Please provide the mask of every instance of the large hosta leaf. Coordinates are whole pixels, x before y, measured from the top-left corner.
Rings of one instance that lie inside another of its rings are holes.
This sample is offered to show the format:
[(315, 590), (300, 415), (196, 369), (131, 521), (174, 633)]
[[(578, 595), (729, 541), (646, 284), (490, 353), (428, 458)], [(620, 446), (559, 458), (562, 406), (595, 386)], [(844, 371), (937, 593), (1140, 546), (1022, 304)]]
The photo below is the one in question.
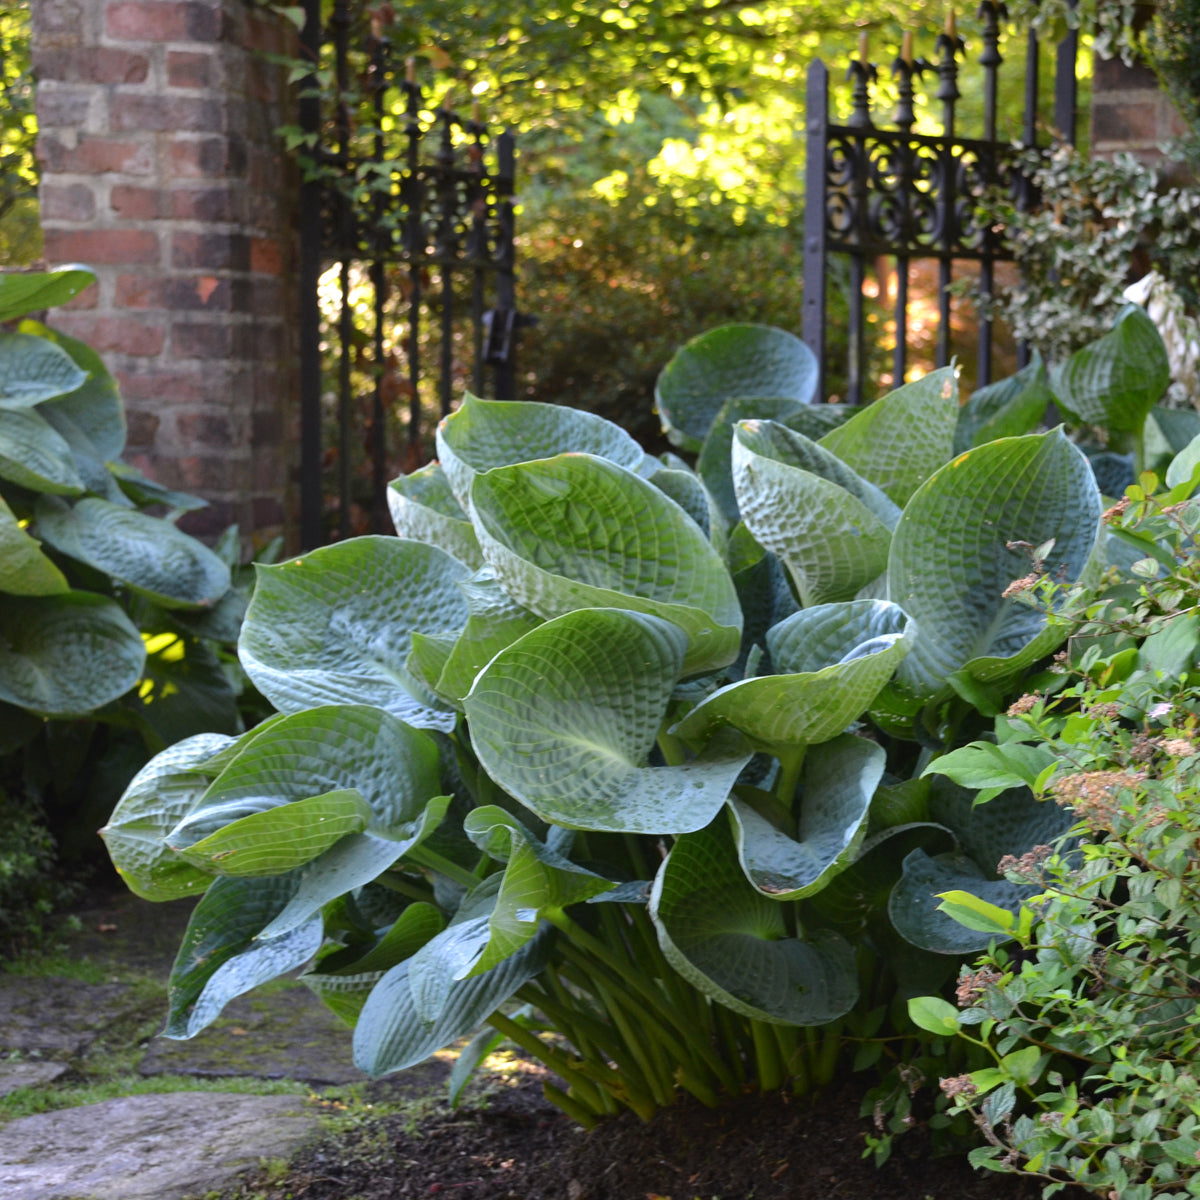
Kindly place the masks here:
[(847, 864), (863, 834), (874, 791), (882, 776), (887, 757), (881, 746), (862, 738), (846, 735), (812, 749), (806, 759), (796, 836), (792, 837), (775, 827), (746, 802), (736, 799), (731, 802), (739, 858), (747, 878), (758, 891), (779, 900), (800, 898), (820, 890), (832, 874)]
[(909, 650), (915, 631), (902, 609), (889, 602), (868, 600), (817, 606), (796, 613), (767, 632), (767, 648), (777, 674), (746, 679), (717, 690), (701, 702), (671, 731), (687, 740), (704, 743), (715, 729), (729, 724), (741, 731), (756, 748), (772, 751), (831, 740), (867, 708)]
[(0, 408), (28, 408), (47, 400), (73, 391), (81, 386), (87, 378), (86, 372), (80, 369), (66, 352), (46, 339), (29, 334), (0, 331)]
[(853, 948), (838, 935), (820, 930), (804, 939), (788, 936), (784, 906), (751, 889), (743, 875), (726, 821), (720, 820), (705, 830), (680, 837), (660, 869), (653, 886), (650, 909), (664, 954), (679, 973), (696, 987), (733, 1010), (753, 1018), (782, 1024), (815, 1025), (835, 1020), (850, 1010), (859, 995)]
[(118, 484), (100, 449), (72, 418), (65, 402), (55, 401), (38, 407), (38, 413), (68, 445), (75, 469), (87, 491), (122, 507), (133, 508), (133, 504)]
[(1053, 578), (1079, 579), (1100, 533), (1101, 500), (1087, 460), (1059, 429), (1046, 434), (999, 440), (977, 447), (942, 468), (910, 501), (894, 534), (888, 569), (888, 595), (916, 621), (919, 630), (912, 651), (898, 669), (899, 680), (915, 696), (932, 696), (941, 689), (948, 675), (970, 664), (981, 679), (1010, 676), (1053, 648), (1061, 636), (1038, 610), (1002, 596), (1007, 586), (1032, 570), (1028, 550), (1054, 540), (1044, 567)]
[(655, 403), (671, 443), (690, 451), (699, 451), (724, 404), (732, 398), (758, 397), (788, 399), (804, 405), (813, 401), (818, 381), (818, 365), (812, 351), (795, 336), (775, 327), (736, 323), (710, 330), (692, 339), (678, 351), (661, 372), (656, 383)]
[(0, 411), (0, 477), (31, 491), (78, 496), (84, 489), (84, 485), (75, 468), (69, 444), (34, 410), (4, 409)]
[(186, 862), (167, 845), (166, 835), (192, 811), (210, 784), (212, 777), (203, 770), (205, 763), (218, 751), (233, 744), (234, 739), (224, 735), (201, 734), (175, 744), (154, 757), (131, 781), (101, 833), (115, 868), (130, 889), (147, 900), (166, 900), (197, 894), (209, 885), (212, 876)]
[(1170, 381), (1170, 369), (1165, 347), (1156, 327), (1142, 307), (1130, 304), (1122, 310), (1110, 332), (1077, 352), (1050, 371), (1050, 387), (1059, 406), (1077, 422), (1105, 426), (1111, 430), (1136, 433), (1141, 430), (1148, 414), (1163, 395)]
[(898, 505), (904, 506), (919, 486), (952, 456), (958, 412), (957, 368), (947, 366), (893, 391), (823, 437), (820, 444), (846, 462), (859, 475), (878, 486)]
[(1010, 789), (982, 806), (973, 807), (973, 794), (940, 777), (933, 784), (930, 807), (931, 819), (956, 834), (959, 849), (930, 857), (923, 848), (915, 848), (904, 858), (902, 875), (892, 891), (887, 908), (897, 931), (912, 944), (942, 954), (964, 954), (984, 949), (997, 935), (967, 929), (939, 910), (939, 893), (961, 889), (1015, 913), (1022, 901), (1040, 890), (1035, 886), (1012, 883), (998, 876), (997, 865), (1004, 854), (1019, 857), (1036, 845), (1050, 844), (1072, 825), (1071, 813), (1049, 802), (1037, 802), (1026, 788)]
[(1025, 435), (1036, 429), (1053, 398), (1048, 385), (1046, 370), (1040, 354), (1035, 350), (1031, 363), (1012, 376), (976, 390), (959, 412), (954, 441), (955, 454), (999, 438)]
[(633, 471), (640, 471), (646, 455), (634, 439), (618, 426), (594, 414), (563, 406), (529, 402), (489, 401), (466, 394), (461, 407), (442, 422), (437, 431), (437, 446), (443, 472), (463, 508), (468, 507), (472, 481), (476, 475), (496, 468), (569, 453), (585, 453), (600, 457)]
[(728, 664), (737, 654), (742, 622), (735, 589), (721, 559), (698, 526), (654, 486), (608, 461), (588, 455), (572, 454), (493, 470), (477, 477), (472, 492), (474, 517), (483, 553), (503, 588), (518, 602), (546, 619), (581, 608), (622, 607), (661, 616), (683, 629), (688, 639), (684, 673), (702, 673)]
[(459, 504), (440, 465), (435, 462), (407, 475), (401, 476), (389, 484), (387, 498), (393, 523), (399, 536), (437, 546), (475, 570), (484, 563), (475, 534), (467, 515)]
[(654, 833), (701, 829), (719, 811), (749, 754), (738, 749), (713, 750), (682, 766), (645, 766), (682, 666), (685, 644), (682, 631), (662, 620), (635, 612), (597, 609), (577, 611), (542, 625), (496, 656), (479, 677), (465, 701), (475, 752), (492, 779), (543, 819), (571, 828)]
[(146, 657), (142, 638), (119, 605), (107, 598), (81, 591), (29, 599), (0, 596), (0, 699), (48, 716), (81, 716), (121, 696), (137, 683)]
[(0, 496), (0, 593), (27, 596), (37, 596), (61, 594), (69, 591), (69, 584), (60, 570), (43, 552), (38, 542), (28, 534), (5, 501)]
[(805, 605), (849, 598), (883, 572), (899, 510), (879, 489), (865, 480), (816, 443), (771, 421), (746, 421), (735, 427), (732, 458), (734, 486), (745, 525), (759, 542), (785, 562)]
[(91, 496), (71, 505), (57, 497), (43, 496), (36, 507), (37, 534), (61, 553), (89, 565), (117, 579), (136, 592), (167, 608), (210, 607), (230, 588), (230, 568), (207, 547), (166, 521)]
[(245, 619), (239, 644), (239, 658), (253, 682), (277, 708), (288, 713), (328, 703), (367, 703), (383, 708), (418, 727), (451, 730), (456, 717), (414, 679), (405, 666), (414, 629), (432, 635), (458, 632), (468, 617), (467, 602), (456, 584), (470, 575), (468, 567), (435, 547), (390, 537), (373, 536), (352, 539), (311, 552), (277, 566), (257, 566), (257, 586)]

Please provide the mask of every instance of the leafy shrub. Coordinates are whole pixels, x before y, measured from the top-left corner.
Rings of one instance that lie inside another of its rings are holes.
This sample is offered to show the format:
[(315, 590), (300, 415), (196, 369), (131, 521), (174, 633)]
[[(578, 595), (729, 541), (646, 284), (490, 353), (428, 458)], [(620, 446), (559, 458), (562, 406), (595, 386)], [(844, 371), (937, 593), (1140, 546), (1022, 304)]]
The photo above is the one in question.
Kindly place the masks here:
[[(1069, 834), (1001, 864), (1008, 879), (1035, 886), (1038, 893), (1017, 915), (992, 909), (970, 894), (948, 895), (942, 907), (976, 930), (993, 929), (997, 942), (959, 981), (960, 1011), (940, 999), (913, 1001), (919, 1021), (933, 1032), (954, 1031), (989, 1052), (989, 1065), (941, 1081), (957, 1110), (972, 1113), (987, 1142), (970, 1156), (975, 1165), (1042, 1176), (1047, 1197), (1071, 1180), (1102, 1196), (1141, 1200), (1195, 1196), (1200, 1177), (1196, 1013), (1200, 918), (1196, 848), (1200, 827), (1200, 757), (1195, 740), (1200, 721), (1200, 560), (1196, 553), (1200, 503), (1195, 500), (1197, 448), (1177, 459), (1167, 477), (1168, 491), (1153, 498), (1157, 480), (1148, 474), (1109, 515), (1110, 533), (1136, 555), (1128, 572), (1113, 572), (1099, 596), (1072, 595), (1064, 613), (1083, 619), (1057, 675), (1042, 675), (1031, 692), (996, 720), (996, 743), (978, 743), (936, 760), (930, 768), (977, 787), (999, 788), (1020, 777), (1073, 814)], [(1028, 593), (1035, 603), (1055, 596), (1062, 586), (1049, 581)]]
[(150, 754), (200, 730), (240, 731), (240, 672), (228, 649), (236, 639), (246, 594), (232, 583), (239, 553), (236, 529), (213, 551), (149, 510), (166, 508), (173, 518), (204, 503), (153, 483), (119, 460), (125, 441), (125, 420), (117, 385), (97, 355), (84, 344), (22, 316), (63, 302), (94, 280), (86, 269), (72, 268), (53, 273), (0, 275), (0, 320), (16, 325), (0, 332), (0, 756), (12, 756), (18, 791), (44, 807), (65, 853), (83, 852), (127, 782)]

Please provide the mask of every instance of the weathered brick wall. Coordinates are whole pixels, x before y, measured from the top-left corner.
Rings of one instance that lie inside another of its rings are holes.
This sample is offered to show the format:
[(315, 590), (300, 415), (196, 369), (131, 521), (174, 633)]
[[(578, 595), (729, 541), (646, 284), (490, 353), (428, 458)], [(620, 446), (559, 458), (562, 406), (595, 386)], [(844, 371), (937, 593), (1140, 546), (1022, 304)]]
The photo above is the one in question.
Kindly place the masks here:
[(1117, 58), (1106, 60), (1097, 58), (1094, 65), (1093, 95), (1091, 113), (1091, 153), (1107, 156), (1117, 152), (1130, 152), (1147, 161), (1159, 162), (1163, 158), (1161, 146), (1184, 132), (1183, 122), (1170, 99), (1160, 88), (1153, 71), (1141, 64), (1126, 66)]
[(258, 542), (295, 523), (289, 484), (295, 473), (296, 379), (294, 245), (296, 180), (273, 131), (291, 117), (283, 73), (262, 55), (288, 49), (288, 31), (276, 16), (243, 0), (32, 0), (45, 255), (52, 265), (76, 260), (95, 267), (99, 285), (50, 317), (53, 323), (99, 349), (121, 381), (129, 414), (128, 460), (163, 483), (203, 495), (212, 506), (186, 519), (192, 532), (212, 535), (234, 520)]

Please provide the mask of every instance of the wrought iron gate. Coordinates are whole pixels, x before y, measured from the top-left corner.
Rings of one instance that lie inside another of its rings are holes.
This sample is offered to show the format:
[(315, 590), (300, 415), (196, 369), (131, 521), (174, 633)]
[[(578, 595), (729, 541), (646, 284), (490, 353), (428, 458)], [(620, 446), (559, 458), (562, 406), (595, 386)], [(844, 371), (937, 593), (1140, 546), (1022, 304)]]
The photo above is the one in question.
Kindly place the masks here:
[[(306, 549), (355, 531), (351, 518), (356, 471), (369, 476), (365, 520), (375, 533), (389, 529), (385, 489), (390, 477), (425, 460), (432, 434), (422, 408), (427, 324), (436, 343), (436, 402), (442, 416), (449, 412), (465, 347), (470, 351), (470, 385), (501, 400), (514, 395), (515, 341), (520, 322), (515, 303), (513, 194), (515, 183), (515, 146), (510, 131), (492, 135), (476, 107), (466, 119), (444, 99), (434, 108), (417, 82), (411, 60), (402, 61), (376, 17), (365, 36), (355, 40), (357, 6), (338, 0), (327, 28), (321, 24), (319, 0), (307, 0), (302, 43), (311, 62), (332, 62), (340, 102), (324, 113), (315, 86), (302, 86), (301, 121), (314, 167), (302, 188), (300, 205), (301, 347), (301, 540)], [(323, 449), (328, 393), (334, 395), (336, 430), (330, 455)], [(389, 434), (407, 397), (403, 447), (389, 454)], [(347, 98), (358, 82), (369, 119), (361, 130)], [(327, 387), (322, 335), (337, 365)], [(331, 532), (323, 527), (330, 499), (337, 503), (337, 524)], [(332, 459), (337, 488), (326, 486), (326, 458)]]
[[(875, 124), (872, 92), (878, 69), (867, 61), (864, 43), (846, 73), (853, 82), (851, 114), (843, 125), (829, 121), (829, 71), (821, 61), (813, 62), (807, 75), (806, 188), (803, 303), (803, 338), (820, 360), (822, 376), (817, 395), (824, 396), (827, 282), (830, 254), (846, 254), (849, 260), (848, 403), (862, 403), (865, 350), (863, 286), (867, 261), (891, 256), (896, 264), (894, 381), (903, 382), (907, 361), (909, 265), (915, 258), (938, 260), (937, 366), (946, 365), (950, 351), (951, 284), (955, 259), (979, 261), (981, 291), (992, 294), (995, 263), (1012, 257), (1002, 232), (976, 224), (974, 209), (985, 187), (1003, 183), (1017, 190), (1018, 204), (1028, 206), (1033, 200), (1029, 184), (1011, 169), (1011, 147), (997, 140), (997, 97), (1001, 57), (999, 45), (1003, 5), (984, 0), (979, 9), (983, 102), (983, 138), (960, 137), (956, 128), (959, 63), (966, 50), (952, 16), (936, 41), (934, 63), (914, 58), (909, 36), (891, 66), (899, 101), (889, 128)], [(1058, 136), (1075, 143), (1077, 33), (1072, 32), (1057, 46), (1053, 124)], [(1031, 148), (1038, 143), (1038, 38), (1029, 32), (1025, 58), (1023, 143)], [(936, 76), (935, 98), (941, 105), (941, 133), (934, 136), (915, 133), (914, 86), (920, 74)], [(991, 381), (993, 330), (990, 315), (980, 320), (978, 339), (979, 384)]]

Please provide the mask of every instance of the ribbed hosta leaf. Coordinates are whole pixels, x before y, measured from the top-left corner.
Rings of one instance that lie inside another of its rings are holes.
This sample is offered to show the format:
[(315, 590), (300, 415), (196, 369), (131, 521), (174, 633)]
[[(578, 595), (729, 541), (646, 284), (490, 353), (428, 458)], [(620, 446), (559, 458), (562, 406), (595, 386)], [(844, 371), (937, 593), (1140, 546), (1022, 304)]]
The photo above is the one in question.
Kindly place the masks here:
[(291, 875), (260, 879), (223, 878), (214, 882), (193, 913), (171, 973), (168, 988), (170, 1009), (164, 1036), (177, 1039), (191, 1038), (216, 1019), (228, 1000), (302, 965), (315, 954), (323, 939), (321, 919), (317, 918), (279, 938), (262, 939), (259, 932), (294, 892), (295, 882)]
[(70, 410), (65, 399), (38, 406), (37, 411), (68, 445), (74, 466), (87, 491), (122, 507), (133, 508), (133, 503), (123, 492), (99, 448), (68, 414)]
[(933, 821), (953, 832), (959, 841), (959, 850), (930, 856), (922, 848), (913, 849), (904, 859), (902, 876), (891, 892), (888, 908), (894, 926), (908, 942), (927, 950), (945, 954), (971, 953), (985, 948), (997, 936), (968, 929), (938, 910), (940, 892), (966, 890), (985, 900), (1015, 913), (1022, 901), (1040, 890), (1036, 886), (1012, 883), (998, 876), (996, 866), (1005, 854), (1019, 857), (1036, 845), (1051, 843), (1072, 825), (1072, 813), (1051, 803), (1036, 801), (1026, 788), (1009, 789), (981, 806), (973, 807), (973, 793), (937, 777), (932, 788), (930, 815)]
[(798, 612), (767, 632), (767, 648), (776, 674), (742, 680), (714, 691), (671, 730), (688, 741), (704, 743), (715, 729), (729, 724), (742, 732), (756, 748), (769, 751), (827, 741), (841, 733), (852, 720), (864, 712), (909, 650), (915, 631), (899, 606), (882, 601), (867, 600), (817, 606)]
[(737, 654), (742, 621), (733, 584), (720, 557), (699, 528), (654, 486), (609, 462), (592, 456), (572, 454), (493, 470), (477, 478), (471, 493), (475, 522), (483, 553), (503, 588), (519, 603), (547, 619), (581, 608), (622, 607), (661, 616), (683, 629), (689, 639), (683, 672), (696, 675), (728, 664)]
[(698, 476), (689, 469), (661, 467), (649, 475), (649, 481), (682, 509), (714, 544), (719, 546), (724, 540), (724, 519), (716, 502)]
[(670, 442), (693, 453), (700, 450), (724, 404), (732, 398), (757, 397), (790, 399), (803, 404), (812, 402), (817, 385), (818, 365), (810, 349), (795, 336), (775, 327), (749, 324), (732, 324), (709, 330), (685, 344), (662, 370), (656, 383), (655, 402)]
[(685, 643), (682, 631), (660, 619), (628, 611), (596, 609), (575, 612), (542, 625), (496, 656), (480, 675), (465, 702), (475, 752), (492, 779), (543, 819), (571, 828), (632, 832), (663, 833), (702, 828), (720, 810), (749, 753), (715, 749), (685, 765), (653, 767), (644, 765), (657, 736), (682, 665)]
[(108, 462), (108, 468), (121, 490), (139, 506), (158, 504), (179, 512), (190, 512), (208, 507), (208, 502), (202, 498), (170, 488), (151, 479), (124, 462)]
[(455, 715), (427, 693), (405, 668), (413, 629), (430, 634), (457, 633), (468, 617), (466, 600), (456, 584), (471, 574), (466, 566), (437, 548), (391, 537), (371, 536), (336, 543), (276, 566), (257, 566), (257, 588), (247, 612), (239, 643), (239, 656), (251, 680), (277, 708), (288, 713), (319, 705), (344, 702), (373, 704), (421, 728), (453, 729)]
[(638, 473), (646, 457), (637, 442), (618, 426), (594, 414), (563, 406), (539, 403), (482, 400), (467, 393), (459, 409), (443, 420), (437, 431), (437, 448), (443, 471), (462, 508), (468, 508), (472, 479), (478, 474), (496, 468), (569, 453), (584, 453), (603, 458)]
[(427, 543), (438, 547), (473, 569), (477, 569), (484, 563), (471, 523), (456, 499), (442, 468), (436, 461), (408, 475), (400, 476), (389, 484), (387, 496), (390, 513), (397, 533), (400, 537)]
[(47, 400), (73, 391), (82, 385), (87, 377), (66, 352), (45, 339), (28, 334), (0, 331), (0, 408), (28, 408)]
[(35, 410), (0, 409), (0, 477), (31, 491), (77, 496), (85, 489), (76, 469), (69, 445)]
[(1122, 309), (1112, 330), (1101, 338), (1078, 351), (1050, 371), (1050, 387), (1059, 406), (1078, 423), (1101, 425), (1113, 430), (1137, 433), (1142, 429), (1146, 417), (1165, 392), (1170, 381), (1170, 369), (1165, 347), (1156, 327), (1141, 306), (1131, 304)]
[(0, 275), (0, 322), (11, 321), (28, 313), (62, 305), (96, 281), (92, 270), (80, 265), (72, 264), (51, 272), (7, 272)]
[(539, 971), (545, 965), (548, 937), (543, 934), (485, 974), (452, 982), (438, 1018), (424, 1020), (416, 1009), (408, 976), (409, 962), (398, 964), (378, 983), (363, 1007), (354, 1034), (354, 1055), (356, 1066), (374, 1077), (409, 1067), (469, 1033)]
[(69, 584), (60, 570), (43, 552), (37, 540), (27, 533), (5, 501), (0, 496), (0, 593), (27, 596), (39, 596), (61, 594), (69, 591)]
[(758, 542), (778, 556), (786, 564), (805, 605), (849, 598), (885, 570), (892, 532), (900, 512), (879, 489), (861, 478), (818, 444), (773, 422), (747, 421), (735, 427), (732, 458), (734, 485), (744, 523)]
[(1087, 460), (1059, 429), (1046, 434), (1000, 440), (977, 447), (942, 468), (912, 499), (895, 531), (888, 569), (888, 594), (917, 622), (918, 634), (911, 652), (899, 668), (898, 679), (914, 696), (931, 696), (941, 689), (947, 676), (968, 664), (977, 677), (995, 679), (1016, 673), (1055, 646), (1063, 634), (1047, 627), (1042, 613), (1002, 594), (1008, 585), (1031, 571), (1029, 553), (1007, 544), (1023, 542), (1034, 548), (1055, 539), (1044, 569), (1053, 577), (1080, 578), (1100, 532), (1101, 501)]
[(757, 891), (778, 900), (797, 899), (820, 890), (830, 877), (849, 862), (864, 833), (872, 796), (883, 774), (887, 756), (881, 746), (862, 738), (846, 735), (812, 749), (806, 758), (795, 838), (787, 835), (742, 800), (731, 801), (739, 859), (746, 876)]
[(72, 506), (57, 497), (43, 496), (35, 509), (37, 534), (61, 553), (89, 565), (117, 579), (136, 592), (167, 608), (211, 607), (230, 587), (230, 568), (207, 547), (166, 521), (89, 496)]
[(0, 699), (48, 716), (81, 716), (121, 696), (137, 683), (146, 657), (142, 638), (118, 604), (107, 598), (80, 591), (28, 599), (0, 596)]
[[(729, 565), (744, 616), (742, 647), (738, 659), (729, 670), (731, 678), (743, 677), (749, 653), (754, 646), (765, 651), (767, 630), (798, 611), (798, 606), (787, 580), (786, 572), (778, 557), (762, 548), (742, 525), (738, 525), (730, 536), (728, 549)], [(768, 664), (757, 673), (768, 674), (772, 668)]]
[(948, 366), (893, 391), (823, 437), (820, 444), (846, 462), (858, 474), (880, 488), (898, 505), (904, 506), (919, 486), (952, 456), (958, 412), (958, 388), (956, 368)]
[(220, 750), (234, 744), (233, 737), (203, 733), (172, 746), (154, 757), (131, 781), (101, 833), (115, 868), (129, 888), (146, 900), (167, 900), (200, 893), (211, 883), (211, 875), (198, 870), (169, 848), (165, 837), (197, 805), (213, 778), (202, 767)]
[(839, 935), (819, 930), (803, 940), (787, 935), (784, 906), (755, 892), (743, 875), (726, 821), (722, 818), (707, 829), (678, 838), (654, 881), (650, 909), (665, 956), (687, 981), (726, 1006), (749, 1017), (781, 1024), (816, 1025), (835, 1020), (850, 1010), (858, 996), (854, 951)]
[(79, 368), (87, 373), (86, 381), (74, 391), (51, 400), (39, 412), (49, 421), (59, 418), (68, 419), (76, 430), (86, 438), (102, 463), (118, 459), (125, 447), (127, 430), (123, 404), (117, 384), (98, 353), (84, 342), (37, 322), (24, 320), (19, 327), (19, 332), (33, 334), (47, 339), (66, 353)]
[(960, 410), (955, 433), (954, 448), (956, 454), (999, 438), (1025, 435), (1036, 429), (1053, 397), (1049, 388), (1045, 366), (1039, 353), (1035, 350), (1031, 363), (1012, 376), (977, 390)]

